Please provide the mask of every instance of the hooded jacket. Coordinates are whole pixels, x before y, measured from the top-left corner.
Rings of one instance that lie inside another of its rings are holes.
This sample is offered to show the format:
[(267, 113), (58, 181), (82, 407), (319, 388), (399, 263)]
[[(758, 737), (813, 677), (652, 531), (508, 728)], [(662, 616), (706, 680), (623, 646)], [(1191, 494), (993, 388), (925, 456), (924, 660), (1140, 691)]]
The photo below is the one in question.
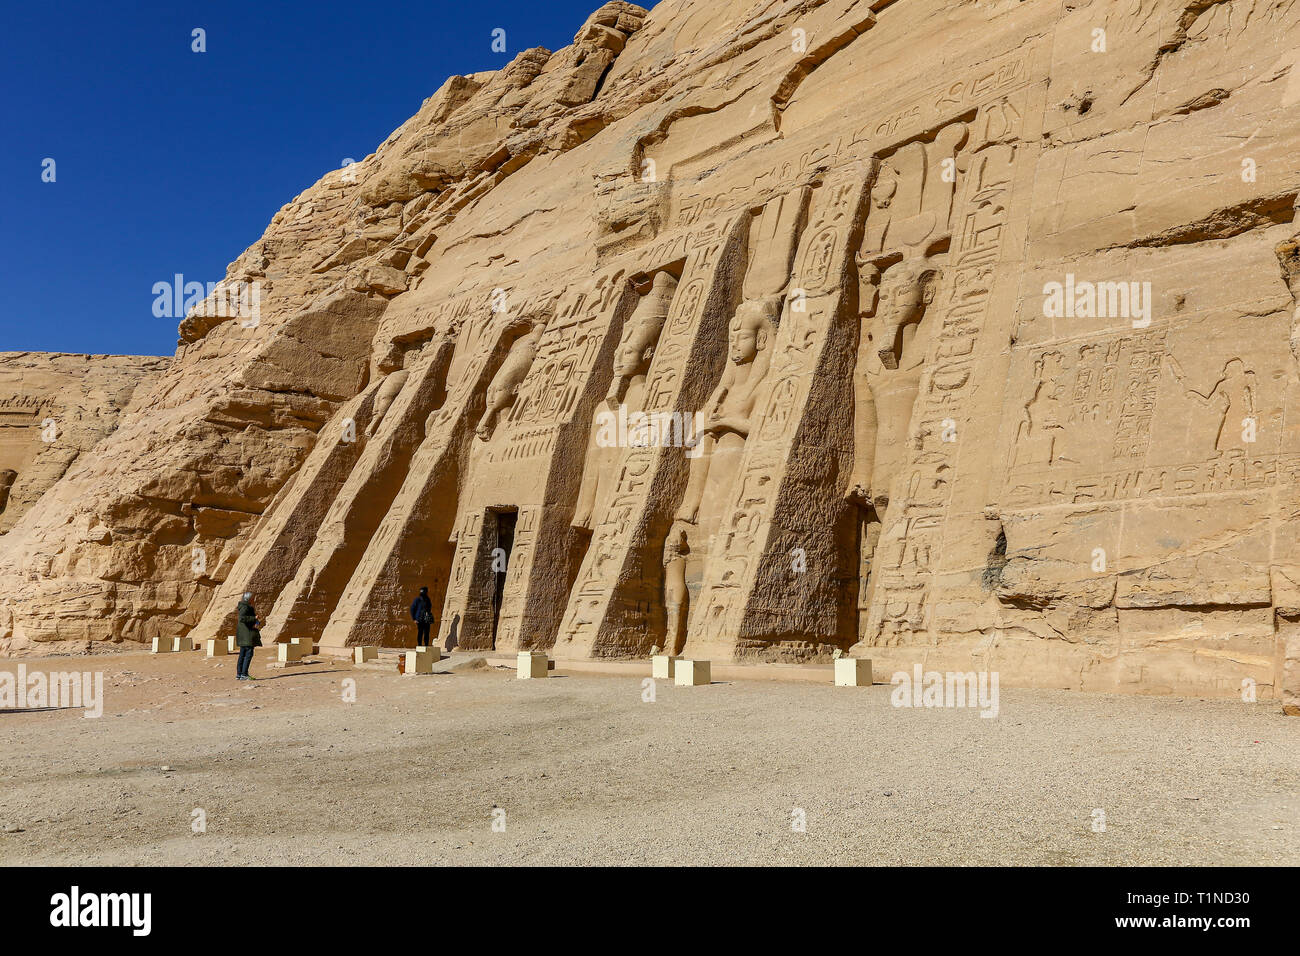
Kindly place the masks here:
[(257, 626), (257, 618), (255, 610), (252, 604), (241, 600), (237, 608), (238, 621), (236, 637), (238, 647), (258, 647), (262, 646), (260, 631)]

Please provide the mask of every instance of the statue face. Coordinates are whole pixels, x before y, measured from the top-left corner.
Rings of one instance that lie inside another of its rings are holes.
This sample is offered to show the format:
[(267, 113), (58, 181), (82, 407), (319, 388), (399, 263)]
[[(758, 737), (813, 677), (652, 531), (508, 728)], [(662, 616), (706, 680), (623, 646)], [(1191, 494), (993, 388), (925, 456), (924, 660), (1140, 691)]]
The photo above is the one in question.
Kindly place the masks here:
[(897, 174), (886, 168), (882, 173), (872, 192), (873, 205), (879, 210), (887, 210), (890, 206), (897, 189)]
[(630, 333), (623, 338), (613, 359), (613, 368), (615, 376), (632, 376), (648, 370), (650, 360), (653, 356), (653, 344), (647, 330), (642, 326), (634, 326)]
[(744, 364), (753, 361), (759, 352), (758, 339), (759, 335), (757, 329), (741, 324), (732, 326), (729, 338), (729, 360), (736, 364)]
[(740, 306), (730, 326), (729, 341), (729, 360), (735, 364), (745, 364), (753, 361), (765, 345), (764, 314), (760, 303), (746, 302)]
[(920, 276), (911, 272), (904, 272), (894, 276), (887, 276), (880, 290), (880, 301), (878, 312), (887, 327), (895, 327), (916, 319), (921, 313), (924, 303), (924, 294)]

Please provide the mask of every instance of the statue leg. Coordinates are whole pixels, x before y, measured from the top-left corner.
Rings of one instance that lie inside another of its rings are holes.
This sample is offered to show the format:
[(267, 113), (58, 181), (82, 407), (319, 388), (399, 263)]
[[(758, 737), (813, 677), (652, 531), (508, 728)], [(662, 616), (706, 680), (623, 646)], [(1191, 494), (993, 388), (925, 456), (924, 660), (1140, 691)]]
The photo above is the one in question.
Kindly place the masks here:
[(669, 655), (676, 656), (681, 654), (687, 640), (687, 624), (689, 617), (689, 594), (686, 582), (686, 556), (689, 551), (686, 529), (678, 521), (671, 529), (665, 546), (664, 583), (664, 601), (667, 619), (665, 650)]
[(693, 522), (697, 519), (708, 477), (710, 460), (717, 439), (711, 434), (704, 434), (699, 441), (699, 453), (697, 457), (690, 459), (690, 468), (688, 482), (677, 516), (679, 520)]

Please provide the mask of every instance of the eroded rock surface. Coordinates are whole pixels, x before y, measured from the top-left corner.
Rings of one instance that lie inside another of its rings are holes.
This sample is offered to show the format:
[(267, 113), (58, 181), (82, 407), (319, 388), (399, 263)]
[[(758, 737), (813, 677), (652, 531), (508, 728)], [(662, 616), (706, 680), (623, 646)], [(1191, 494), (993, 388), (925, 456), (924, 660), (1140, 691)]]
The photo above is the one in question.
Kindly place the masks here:
[(6, 533), (33, 504), (64, 475), (70, 466), (114, 430), (138, 389), (142, 390), (166, 368), (168, 359), (150, 356), (85, 355), (64, 353), (0, 352), (0, 534)]
[(329, 647), (414, 640), (406, 609), (420, 584), (430, 587), (444, 647), (548, 648), (560, 656), (633, 656), (658, 646), (716, 659), (822, 660), (851, 649), (885, 664), (1000, 670), (1004, 680), (1050, 686), (1277, 698), (1300, 710), (1300, 523), (1299, 347), (1300, 5), (1290, 0), (1097, 0), (1070, 5), (938, 0), (666, 0), (649, 13), (627, 2), (601, 6), (562, 51), (525, 50), (496, 72), (450, 79), (369, 158), (327, 176), (284, 208), (227, 273), (228, 283), (261, 283), (262, 318), (252, 327), (198, 310), (182, 321), (177, 356), (113, 434), (75, 464), (0, 542), (0, 638), (9, 649), (60, 638), (114, 640), (225, 634), (238, 593), (253, 589), (273, 637), (313, 634)]

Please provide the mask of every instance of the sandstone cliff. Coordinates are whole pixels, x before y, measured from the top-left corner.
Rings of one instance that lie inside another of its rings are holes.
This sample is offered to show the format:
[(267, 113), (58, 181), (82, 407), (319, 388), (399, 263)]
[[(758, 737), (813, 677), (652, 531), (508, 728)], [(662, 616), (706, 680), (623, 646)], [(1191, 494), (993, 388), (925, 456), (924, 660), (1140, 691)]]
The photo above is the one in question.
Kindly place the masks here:
[(119, 418), (129, 406), (137, 388), (142, 390), (168, 365), (168, 359), (149, 356), (120, 356), (22, 352), (0, 352), (0, 535), (9, 530), (28, 509), (67, 472), (70, 466), (116, 428)]
[(814, 660), (851, 647), (884, 661), (998, 667), (1007, 679), (1054, 686), (1272, 696), (1300, 693), (1300, 556), (1297, 552), (1297, 313), (1296, 201), (1300, 188), (1300, 7), (1292, 0), (1095, 0), (1072, 5), (938, 0), (665, 0), (650, 13), (625, 2), (601, 6), (562, 51), (526, 50), (497, 72), (451, 79), (357, 168), (332, 172), (288, 205), (227, 273), (228, 284), (261, 283), (262, 315), (253, 326), (198, 310), (181, 323), (177, 357), (118, 428), (46, 493), (0, 542), (0, 641), (12, 650), (34, 641), (223, 634), (236, 594), (254, 589), (274, 637), (311, 633), (327, 646), (410, 641), (404, 610), (418, 584), (431, 587), (443, 646), (548, 647), (561, 656), (627, 656), (658, 645), (719, 658)]

